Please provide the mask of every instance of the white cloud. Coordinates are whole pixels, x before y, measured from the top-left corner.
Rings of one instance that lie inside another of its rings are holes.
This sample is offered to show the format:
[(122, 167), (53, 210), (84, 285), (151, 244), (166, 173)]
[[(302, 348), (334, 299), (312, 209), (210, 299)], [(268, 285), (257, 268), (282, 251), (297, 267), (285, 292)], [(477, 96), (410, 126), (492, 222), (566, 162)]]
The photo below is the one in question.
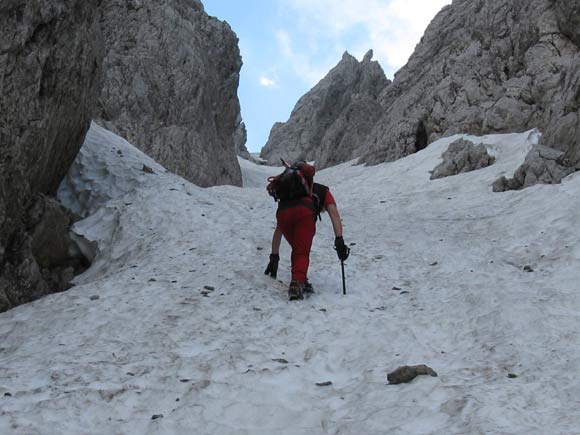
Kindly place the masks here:
[(357, 41), (357, 48), (350, 48), (359, 56), (368, 48), (373, 48), (377, 59), (386, 67), (399, 68), (405, 64), (419, 41), (430, 21), (443, 6), (450, 4), (452, 0), (343, 0), (338, 3), (334, 0), (282, 0), (287, 8), (295, 13), (298, 20), (298, 28), (299, 36), (315, 40), (319, 38), (333, 39), (336, 46), (349, 47), (348, 32), (356, 29), (367, 36), (361, 41)]
[(312, 85), (316, 84), (320, 80), (322, 79), (329, 69), (329, 65), (324, 65), (317, 62), (308, 52), (298, 51), (294, 50), (292, 39), (289, 33), (284, 30), (278, 30), (276, 34), (278, 45), (282, 55), (291, 66), (297, 75), (304, 81)]
[(259, 80), (260, 84), (261, 85), (265, 87), (273, 87), (276, 85), (276, 81), (275, 80), (264, 75), (262, 75)]

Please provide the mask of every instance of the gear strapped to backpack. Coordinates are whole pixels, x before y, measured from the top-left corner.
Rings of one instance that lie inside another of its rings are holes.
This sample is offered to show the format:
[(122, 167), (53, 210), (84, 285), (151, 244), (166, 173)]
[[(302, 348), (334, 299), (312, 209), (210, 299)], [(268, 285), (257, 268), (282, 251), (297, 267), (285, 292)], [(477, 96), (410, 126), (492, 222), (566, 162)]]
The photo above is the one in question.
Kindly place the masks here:
[(281, 159), (285, 167), (285, 171), (277, 176), (268, 178), (267, 192), (278, 202), (294, 200), (306, 196), (312, 196), (313, 183), (313, 179), (315, 171), (314, 167), (302, 161), (291, 166)]
[(328, 186), (323, 185), (318, 183), (314, 183), (313, 186), (312, 197), (314, 205), (314, 209), (315, 219), (321, 220), (321, 214), (325, 206), (325, 200), (327, 193), (329, 189)]

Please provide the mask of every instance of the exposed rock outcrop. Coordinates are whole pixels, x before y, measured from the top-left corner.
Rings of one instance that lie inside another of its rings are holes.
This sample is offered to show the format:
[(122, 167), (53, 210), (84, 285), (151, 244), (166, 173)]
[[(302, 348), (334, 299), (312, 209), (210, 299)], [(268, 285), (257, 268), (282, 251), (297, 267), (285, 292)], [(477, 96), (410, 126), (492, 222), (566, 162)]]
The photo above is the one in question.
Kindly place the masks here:
[(272, 163), (279, 163), (281, 157), (290, 160), (301, 159), (316, 160), (318, 168), (322, 168), (352, 158), (354, 152), (364, 141), (380, 114), (381, 106), (376, 102), (380, 92), (389, 82), (378, 62), (372, 61), (372, 51), (368, 51), (361, 63), (349, 54), (345, 53), (338, 65), (334, 68), (310, 91), (299, 100), (287, 123), (276, 123), (271, 130), (268, 142), (262, 150), (261, 157)]
[(560, 67), (556, 64), (561, 92), (555, 95), (550, 110), (550, 120), (545, 127), (543, 144), (566, 151), (566, 155), (561, 159), (565, 165), (580, 170), (580, 116), (578, 111), (580, 106), (580, 0), (551, 0), (555, 9), (559, 31), (576, 46), (576, 54), (572, 58), (563, 53), (563, 59), (564, 67)]
[(573, 0), (552, 0), (553, 7), (554, 7), (560, 31), (577, 45), (580, 46), (580, 2)]
[(380, 97), (384, 112), (369, 138), (362, 162), (373, 163), (396, 159), (419, 150), (438, 137), (460, 132), (467, 132), (480, 135), (488, 133), (522, 131), (537, 127), (545, 130), (544, 143), (554, 147), (562, 146), (576, 148), (580, 145), (577, 108), (573, 103), (578, 92), (580, 61), (578, 45), (565, 34), (577, 29), (573, 24), (574, 16), (567, 15), (572, 7), (568, 4), (577, 2), (545, 0), (456, 1), (441, 11), (431, 23), (407, 65), (400, 70), (391, 86), (387, 87)]
[[(580, 106), (580, 0), (454, 0), (452, 4), (444, 7), (431, 23), (407, 64), (396, 74), (393, 83), (378, 81), (383, 87), (376, 99), (376, 89), (367, 94), (373, 98), (353, 100), (348, 86), (343, 86), (343, 74), (330, 74), (299, 101), (287, 123), (275, 125), (263, 153), (271, 162), (279, 155), (301, 156), (315, 158), (325, 166), (359, 156), (362, 163), (372, 164), (395, 160), (423, 149), (435, 139), (457, 133), (483, 134), (522, 131), (538, 128), (543, 129), (543, 144), (567, 152), (564, 160), (571, 166), (580, 168), (580, 119), (577, 111)], [(340, 108), (340, 114), (330, 119), (319, 116), (329, 112), (329, 108)], [(335, 90), (331, 100), (317, 89), (331, 89)], [(349, 113), (344, 108), (352, 102), (359, 105)], [(347, 69), (344, 60), (332, 71)], [(340, 105), (346, 99), (349, 104)]]
[(560, 183), (562, 179), (575, 171), (573, 167), (563, 165), (564, 152), (541, 145), (536, 145), (528, 154), (525, 159), (524, 164), (517, 169), (513, 178), (509, 179), (502, 177), (494, 182), (493, 187), (493, 192), (501, 192), (509, 190), (519, 190), (537, 184), (556, 184)]
[(234, 137), (234, 147), (236, 155), (244, 158), (249, 160), (251, 157), (249, 152), (246, 147), (247, 137), (247, 132), (245, 124), (242, 120), (240, 114), (237, 121), (237, 125)]
[(432, 180), (446, 177), (476, 170), (489, 166), (495, 162), (495, 157), (489, 155), (484, 144), (475, 145), (471, 142), (464, 139), (458, 139), (450, 144), (448, 148), (442, 155), (443, 160), (433, 171), (430, 178)]
[(70, 219), (44, 195), (53, 195), (79, 150), (88, 127), (95, 101), (98, 95), (102, 55), (101, 39), (97, 24), (97, 5), (83, 0), (32, 0), (3, 2), (0, 8), (0, 127), (0, 311), (64, 288), (71, 277), (71, 270), (59, 260), (47, 254), (46, 248), (52, 247), (56, 253), (63, 254)]
[(241, 172), (236, 158), (235, 143), (237, 136), (238, 148), (243, 139), (240, 128), (240, 110), (237, 92), (241, 62), (236, 36), (227, 23), (207, 16), (200, 1), (184, 0), (103, 0), (101, 24), (106, 40), (106, 55), (104, 63), (104, 84), (99, 101), (100, 111), (97, 121), (106, 128), (117, 133), (139, 147), (170, 170), (201, 186), (224, 184), (241, 185)]

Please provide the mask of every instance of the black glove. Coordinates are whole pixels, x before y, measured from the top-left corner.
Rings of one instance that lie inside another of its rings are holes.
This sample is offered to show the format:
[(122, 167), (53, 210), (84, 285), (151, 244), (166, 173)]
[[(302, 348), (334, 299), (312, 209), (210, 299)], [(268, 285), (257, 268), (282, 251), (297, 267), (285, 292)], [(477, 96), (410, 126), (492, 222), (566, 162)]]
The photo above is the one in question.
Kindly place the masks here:
[(336, 237), (335, 240), (335, 249), (337, 252), (338, 258), (342, 261), (346, 260), (348, 258), (350, 251), (350, 249), (346, 246), (344, 242), (343, 237)]
[(267, 267), (265, 271), (265, 275), (269, 275), (273, 278), (277, 278), (277, 272), (279, 260), (279, 255), (277, 254), (270, 254), (269, 258), (270, 260)]

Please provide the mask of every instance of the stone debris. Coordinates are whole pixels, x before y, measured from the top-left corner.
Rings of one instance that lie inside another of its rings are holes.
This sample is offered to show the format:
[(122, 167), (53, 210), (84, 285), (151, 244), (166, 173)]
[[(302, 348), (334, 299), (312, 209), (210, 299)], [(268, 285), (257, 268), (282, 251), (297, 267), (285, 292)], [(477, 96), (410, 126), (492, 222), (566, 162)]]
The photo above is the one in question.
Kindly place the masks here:
[(150, 167), (144, 164), (143, 163), (142, 171), (149, 174), (155, 174), (154, 170)]
[(398, 368), (394, 371), (388, 374), (387, 377), (389, 384), (394, 384), (407, 383), (412, 381), (416, 377), (420, 375), (428, 375), (434, 377), (438, 376), (436, 372), (431, 368), (425, 365), (417, 365), (413, 366), (403, 366)]
[(486, 148), (483, 144), (476, 145), (471, 142), (464, 139), (458, 139), (450, 144), (448, 148), (442, 155), (443, 160), (433, 171), (430, 178), (432, 180), (438, 179), (484, 168), (491, 165), (495, 162), (495, 157), (489, 155)]
[(540, 145), (536, 145), (528, 153), (523, 164), (515, 171), (513, 178), (507, 178), (503, 176), (496, 180), (492, 186), (494, 192), (502, 192), (512, 190), (520, 190), (538, 184), (560, 184), (561, 180), (575, 171), (574, 167), (565, 165), (564, 160), (565, 156), (563, 152)]

